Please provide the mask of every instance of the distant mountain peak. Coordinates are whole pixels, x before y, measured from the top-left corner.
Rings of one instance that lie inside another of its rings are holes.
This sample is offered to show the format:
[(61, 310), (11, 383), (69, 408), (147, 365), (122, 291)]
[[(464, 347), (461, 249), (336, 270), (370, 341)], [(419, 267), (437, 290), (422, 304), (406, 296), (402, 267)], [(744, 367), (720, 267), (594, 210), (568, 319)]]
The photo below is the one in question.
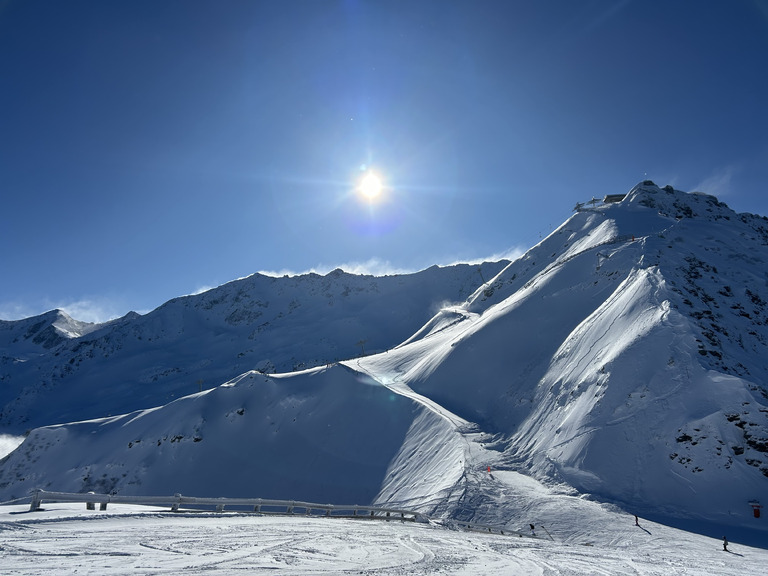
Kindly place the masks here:
[(49, 350), (68, 340), (81, 337), (97, 329), (100, 325), (75, 320), (64, 311), (60, 309), (54, 309), (37, 316), (15, 321), (0, 321), (0, 351), (14, 358), (25, 358), (30, 354), (40, 354), (40, 349)]

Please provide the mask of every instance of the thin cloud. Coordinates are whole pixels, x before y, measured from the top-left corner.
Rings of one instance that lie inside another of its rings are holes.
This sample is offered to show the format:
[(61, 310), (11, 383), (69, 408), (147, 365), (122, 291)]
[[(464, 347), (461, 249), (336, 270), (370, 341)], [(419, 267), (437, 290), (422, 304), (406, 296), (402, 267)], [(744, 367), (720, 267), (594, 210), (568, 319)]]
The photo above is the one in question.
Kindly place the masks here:
[(13, 302), (4, 302), (0, 304), (0, 319), (8, 321), (18, 320), (39, 314), (47, 310), (40, 311), (39, 309), (33, 309), (26, 305)]
[(411, 268), (405, 268), (394, 266), (391, 262), (374, 258), (361, 262), (349, 262), (333, 267), (328, 267), (326, 273), (334, 269), (339, 268), (351, 274), (364, 275), (382, 276), (413, 273), (419, 270)]
[(60, 309), (73, 318), (85, 322), (100, 323), (120, 317), (125, 314), (119, 309), (116, 303), (106, 299), (82, 299), (77, 301), (59, 304), (53, 307)]
[(463, 264), (478, 265), (487, 262), (497, 262), (503, 260), (513, 261), (518, 259), (526, 252), (528, 248), (524, 248), (520, 246), (515, 246), (500, 252), (489, 255), (483, 257), (471, 258), (456, 259), (448, 264), (441, 264), (441, 266), (449, 266)]
[(718, 197), (724, 197), (732, 194), (732, 182), (733, 178), (739, 171), (739, 167), (735, 165), (729, 165), (715, 172), (707, 178), (696, 185), (693, 190), (700, 191)]
[(258, 274), (271, 277), (278, 278), (286, 276), (292, 277), (293, 276), (298, 276), (304, 274), (308, 274), (314, 270), (310, 270), (302, 272), (297, 272), (292, 270), (286, 269), (282, 269), (277, 271), (271, 270), (260, 270), (256, 272)]
[(202, 285), (186, 296), (195, 296), (216, 288), (218, 286), (214, 286)]
[(485, 262), (496, 262), (502, 260), (508, 260), (513, 261), (518, 259), (526, 252), (528, 248), (524, 248), (520, 246), (515, 246), (501, 252), (496, 253), (486, 257), (468, 261), (465, 263), (474, 264), (479, 264)]

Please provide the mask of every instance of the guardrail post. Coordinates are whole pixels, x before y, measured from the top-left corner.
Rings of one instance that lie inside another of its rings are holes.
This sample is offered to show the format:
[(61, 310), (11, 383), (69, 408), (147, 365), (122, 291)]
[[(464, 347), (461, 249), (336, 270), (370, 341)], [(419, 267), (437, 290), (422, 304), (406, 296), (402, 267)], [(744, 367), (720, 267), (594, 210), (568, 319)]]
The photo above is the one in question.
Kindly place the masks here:
[(41, 491), (40, 489), (36, 489), (33, 493), (29, 511), (31, 512), (39, 510), (41, 505), (42, 500), (40, 495)]
[(180, 493), (178, 493), (173, 496), (176, 498), (176, 502), (172, 505), (171, 511), (176, 512), (178, 512), (180, 504), (181, 498), (182, 497)]
[[(86, 501), (86, 509), (89, 510), (95, 510), (95, 503), (92, 501)], [(95, 493), (91, 491), (92, 492), (88, 492), (88, 495), (95, 494)]]
[(100, 510), (102, 511), (106, 511), (107, 509), (107, 502), (103, 502), (101, 503), (100, 504)]

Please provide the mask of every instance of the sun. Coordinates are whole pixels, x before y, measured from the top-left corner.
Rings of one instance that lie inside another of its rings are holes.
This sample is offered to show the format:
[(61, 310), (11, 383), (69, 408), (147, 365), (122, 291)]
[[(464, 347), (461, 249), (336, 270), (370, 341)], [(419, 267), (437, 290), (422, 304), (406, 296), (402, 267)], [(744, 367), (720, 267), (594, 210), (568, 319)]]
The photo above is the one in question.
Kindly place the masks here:
[(381, 178), (373, 172), (368, 171), (361, 179), (358, 189), (361, 194), (366, 198), (370, 200), (374, 200), (381, 195), (383, 188), (383, 184)]

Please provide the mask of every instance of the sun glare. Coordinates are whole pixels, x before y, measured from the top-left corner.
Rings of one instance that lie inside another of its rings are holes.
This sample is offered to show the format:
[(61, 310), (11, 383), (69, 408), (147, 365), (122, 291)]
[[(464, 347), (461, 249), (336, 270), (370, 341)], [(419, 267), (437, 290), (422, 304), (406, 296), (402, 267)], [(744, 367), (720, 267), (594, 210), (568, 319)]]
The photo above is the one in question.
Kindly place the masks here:
[(360, 181), (359, 190), (363, 196), (371, 200), (375, 199), (381, 194), (383, 187), (381, 179), (374, 172), (367, 172)]

